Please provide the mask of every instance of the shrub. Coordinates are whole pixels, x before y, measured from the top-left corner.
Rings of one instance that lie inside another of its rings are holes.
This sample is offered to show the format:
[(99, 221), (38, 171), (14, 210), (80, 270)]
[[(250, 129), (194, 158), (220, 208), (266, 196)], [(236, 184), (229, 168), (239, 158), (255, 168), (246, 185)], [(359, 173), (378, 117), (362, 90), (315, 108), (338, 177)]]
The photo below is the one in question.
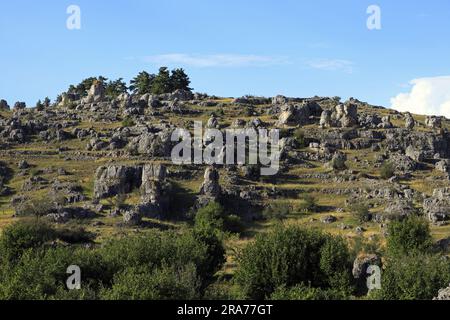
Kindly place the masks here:
[(224, 230), (224, 217), (225, 215), (223, 207), (217, 202), (211, 202), (206, 206), (198, 210), (195, 216), (195, 229), (200, 230), (205, 229), (209, 230), (222, 231)]
[(102, 299), (113, 300), (187, 300), (198, 299), (201, 297), (199, 289), (199, 282), (197, 278), (195, 265), (190, 264), (180, 267), (171, 267), (165, 265), (156, 269), (151, 269), (147, 267), (129, 268), (116, 275), (111, 290), (103, 290)]
[(135, 126), (135, 122), (134, 121), (131, 117), (127, 117), (122, 120), (122, 127), (131, 127)]
[(333, 289), (344, 292), (351, 292), (350, 275), (351, 268), (350, 259), (347, 247), (341, 238), (337, 238), (313, 231), (305, 230), (297, 226), (286, 227), (278, 226), (268, 234), (257, 236), (255, 241), (245, 247), (238, 257), (239, 266), (235, 278), (246, 298), (255, 299), (262, 299), (269, 296), (278, 288), (282, 286), (289, 288), (297, 285), (308, 284), (312, 287), (324, 289)]
[(37, 220), (29, 220), (27, 219), (11, 224), (4, 229), (1, 237), (0, 238), (0, 249), (1, 257), (6, 260), (12, 262), (20, 258), (21, 255), (28, 249), (37, 248), (48, 242), (56, 239), (57, 237), (55, 230), (51, 226), (44, 222)]
[(428, 251), (432, 248), (433, 242), (428, 223), (423, 217), (411, 216), (401, 221), (394, 221), (389, 224), (388, 228), (387, 249), (390, 254), (408, 254), (416, 252), (420, 252), (424, 253)]
[(389, 179), (395, 175), (395, 168), (393, 164), (389, 162), (385, 162), (380, 169), (380, 174), (381, 178), (387, 180)]
[(371, 298), (390, 300), (430, 300), (437, 295), (439, 289), (447, 287), (450, 282), (450, 262), (441, 256), (435, 255), (429, 255), (421, 253), (417, 253), (406, 256), (397, 256), (388, 260), (386, 264), (386, 268), (382, 275), (381, 290), (374, 291)]
[(313, 288), (309, 286), (301, 285), (297, 285), (288, 289), (284, 286), (277, 288), (270, 298), (272, 300), (301, 300), (305, 301), (310, 300), (338, 300), (347, 299), (348, 297), (339, 292), (335, 290), (330, 289), (326, 290), (319, 288)]
[[(7, 268), (2, 266), (0, 286), (0, 299), (19, 300), (27, 300), (60, 299), (70, 297), (73, 299), (80, 299), (83, 297), (92, 299), (96, 297), (95, 293), (101, 285), (101, 280), (106, 284), (109, 279), (106, 279), (105, 266), (102, 262), (101, 257), (89, 250), (76, 250), (66, 247), (60, 247), (43, 250), (42, 248), (26, 250), (14, 265)], [(66, 287), (66, 281), (68, 276), (66, 273), (67, 267), (71, 265), (79, 265), (82, 271), (82, 290), (75, 290), (70, 294)]]
[(232, 233), (241, 233), (244, 228), (243, 222), (242, 221), (240, 217), (236, 215), (228, 215), (225, 219), (224, 224), (225, 230), (226, 230)]
[(358, 220), (359, 223), (369, 222), (372, 218), (372, 214), (370, 213), (369, 208), (366, 204), (362, 203), (354, 203), (350, 205), (349, 204), (349, 209), (354, 218)]
[(224, 260), (224, 250), (221, 243), (215, 235), (204, 230), (193, 232), (185, 232), (182, 234), (178, 234), (173, 231), (157, 232), (148, 233), (144, 236), (127, 237), (127, 238), (112, 241), (105, 245), (101, 250), (102, 255), (114, 273), (122, 272), (129, 268), (136, 268), (142, 266), (147, 266), (150, 268), (159, 268), (165, 265), (175, 267), (180, 267), (192, 263), (196, 266), (198, 278), (203, 282), (207, 282), (221, 266)]
[(264, 209), (262, 214), (264, 218), (265, 219), (272, 220), (280, 220), (280, 221), (286, 218), (292, 210), (291, 206), (289, 204), (285, 203), (276, 202), (270, 204)]
[(318, 206), (314, 197), (308, 194), (306, 194), (301, 197), (301, 198), (303, 201), (301, 205), (300, 206), (300, 210), (304, 211), (305, 212), (315, 212), (318, 210)]
[(305, 148), (307, 145), (307, 140), (306, 142), (305, 134), (303, 130), (299, 128), (295, 130), (293, 136), (298, 145), (299, 148)]

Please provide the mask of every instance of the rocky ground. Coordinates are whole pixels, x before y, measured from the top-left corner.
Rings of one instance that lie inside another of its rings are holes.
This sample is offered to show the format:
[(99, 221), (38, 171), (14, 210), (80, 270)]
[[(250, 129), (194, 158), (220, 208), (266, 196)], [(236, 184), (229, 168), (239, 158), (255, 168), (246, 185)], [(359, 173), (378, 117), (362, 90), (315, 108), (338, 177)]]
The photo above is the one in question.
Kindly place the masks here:
[[(305, 225), (345, 236), (350, 240), (362, 239), (382, 244), (386, 222), (414, 214), (423, 214), (429, 221), (437, 244), (448, 249), (450, 237), (450, 121), (444, 118), (405, 114), (352, 99), (342, 103), (338, 97), (290, 98), (279, 96), (273, 98), (243, 97), (235, 99), (210, 96), (182, 91), (156, 96), (149, 95), (137, 96), (124, 94), (113, 100), (105, 98), (101, 88), (94, 85), (86, 97), (64, 95), (60, 103), (36, 109), (25, 108), (24, 104), (17, 103), (11, 108), (2, 99), (0, 108), (0, 228), (27, 215), (45, 216), (58, 224), (80, 224), (97, 234), (98, 242), (123, 233), (140, 232), (153, 228), (175, 228), (188, 224), (196, 208), (212, 201), (222, 202), (229, 214), (237, 217), (243, 227), (240, 237), (230, 237), (229, 242), (238, 246), (263, 231), (277, 220), (267, 218), (267, 213), (284, 207), (285, 215), (281, 217), (289, 223)], [(280, 128), (282, 139), (280, 145), (282, 149), (281, 170), (275, 177), (261, 177), (259, 167), (242, 165), (212, 167), (193, 165), (178, 166), (172, 163), (170, 157), (174, 144), (170, 138), (173, 130), (180, 127), (191, 130), (196, 120), (211, 128)], [(356, 218), (352, 208), (354, 204), (364, 204), (370, 209), (370, 216), (364, 222)], [(390, 163), (394, 171), (387, 178), (382, 171)], [(226, 268), (233, 269), (231, 257)]]

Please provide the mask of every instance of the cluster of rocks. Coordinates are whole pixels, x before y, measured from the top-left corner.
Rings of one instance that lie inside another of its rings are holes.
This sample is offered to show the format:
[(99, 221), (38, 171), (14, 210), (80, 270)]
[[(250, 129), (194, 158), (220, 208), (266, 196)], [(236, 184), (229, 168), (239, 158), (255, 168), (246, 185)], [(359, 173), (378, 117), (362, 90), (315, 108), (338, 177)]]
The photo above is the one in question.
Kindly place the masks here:
[(441, 224), (450, 221), (450, 187), (446, 188), (434, 189), (433, 196), (424, 200), (423, 205), (424, 212), (431, 222), (437, 224)]
[(304, 102), (300, 104), (286, 104), (281, 107), (281, 112), (279, 116), (278, 123), (276, 123), (280, 126), (291, 125), (304, 125), (312, 122), (313, 118), (321, 115), (322, 109), (318, 103), (314, 102)]
[(141, 200), (139, 205), (130, 209), (124, 213), (124, 222), (128, 224), (138, 224), (143, 216), (153, 218), (157, 218), (166, 212), (170, 199), (171, 185), (166, 179), (167, 168), (160, 164), (148, 164), (135, 166), (117, 165), (102, 166), (98, 168), (95, 175), (94, 192), (94, 198), (99, 199), (108, 198), (129, 193), (136, 189), (140, 189)]
[(355, 126), (358, 124), (358, 109), (357, 105), (349, 102), (344, 103), (346, 104), (338, 104), (332, 111), (328, 110), (324, 110), (321, 115), (320, 124), (319, 124), (321, 128), (338, 127), (347, 128)]

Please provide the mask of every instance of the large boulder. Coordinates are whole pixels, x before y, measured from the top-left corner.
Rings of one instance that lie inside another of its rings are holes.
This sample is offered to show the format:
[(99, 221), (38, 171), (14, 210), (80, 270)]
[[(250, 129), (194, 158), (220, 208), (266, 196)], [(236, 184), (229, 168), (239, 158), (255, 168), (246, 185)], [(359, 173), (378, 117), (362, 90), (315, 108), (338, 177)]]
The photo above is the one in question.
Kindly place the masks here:
[(95, 174), (94, 191), (94, 198), (99, 199), (115, 196), (115, 195), (129, 193), (132, 189), (141, 185), (142, 168), (138, 167), (132, 167), (120, 165), (111, 165), (107, 166), (103, 166), (98, 168)]
[(409, 112), (405, 114), (405, 128), (409, 130), (410, 130), (414, 129), (415, 125), (415, 121), (411, 114)]
[(436, 163), (435, 168), (437, 170), (441, 172), (449, 174), (449, 178), (450, 176), (450, 159), (445, 159)]
[(100, 81), (94, 81), (89, 91), (87, 97), (82, 101), (87, 104), (92, 103), (97, 103), (103, 100), (104, 98), (105, 93), (105, 89), (103, 83)]
[(439, 224), (450, 220), (450, 188), (443, 188), (439, 189), (435, 189), (432, 197), (425, 199), (423, 203), (423, 208), (426, 215), (431, 222), (435, 224)]
[(322, 109), (318, 103), (314, 102), (303, 102), (302, 104), (292, 105), (286, 104), (281, 107), (281, 114), (279, 115), (278, 126), (291, 125), (303, 125), (311, 123), (313, 117), (318, 117), (322, 114)]
[(344, 103), (346, 104), (339, 104), (335, 106), (334, 111), (331, 116), (335, 126), (344, 128), (351, 127), (358, 125), (358, 109), (357, 105), (349, 102)]
[(425, 120), (425, 125), (430, 128), (434, 129), (438, 129), (442, 127), (442, 119), (441, 117), (433, 116), (427, 116)]
[(221, 188), (219, 182), (219, 173), (216, 169), (212, 167), (208, 167), (205, 171), (204, 177), (204, 181), (201, 187), (200, 191), (200, 195), (206, 196), (210, 198), (217, 199), (221, 194)]
[(378, 214), (375, 219), (379, 222), (400, 221), (412, 215), (416, 214), (417, 211), (411, 201), (405, 200), (396, 200), (392, 199), (388, 203), (385, 209), (383, 214)]
[(331, 119), (332, 113), (328, 110), (324, 110), (321, 115), (320, 123), (320, 127), (323, 128), (331, 127), (332, 126), (332, 122)]
[(213, 114), (212, 114), (207, 123), (206, 128), (211, 129), (219, 129), (219, 123), (217, 117)]
[(169, 206), (171, 186), (166, 180), (167, 170), (165, 166), (160, 164), (148, 164), (143, 166), (142, 173), (141, 196), (141, 212), (145, 217), (158, 218), (167, 211)]
[(411, 159), (417, 162), (421, 162), (423, 161), (425, 157), (424, 153), (420, 150), (418, 150), (412, 146), (408, 146), (405, 152), (406, 156), (407, 156)]
[(389, 115), (382, 117), (381, 121), (382, 121), (378, 126), (378, 128), (385, 129), (395, 128), (394, 127), (393, 123), (392, 125), (391, 119)]
[(354, 260), (352, 273), (354, 278), (357, 279), (363, 279), (365, 280), (367, 276), (367, 270), (369, 266), (374, 265), (381, 267), (381, 263), (382, 263), (381, 259), (378, 255), (374, 254), (362, 254), (364, 255), (360, 255)]

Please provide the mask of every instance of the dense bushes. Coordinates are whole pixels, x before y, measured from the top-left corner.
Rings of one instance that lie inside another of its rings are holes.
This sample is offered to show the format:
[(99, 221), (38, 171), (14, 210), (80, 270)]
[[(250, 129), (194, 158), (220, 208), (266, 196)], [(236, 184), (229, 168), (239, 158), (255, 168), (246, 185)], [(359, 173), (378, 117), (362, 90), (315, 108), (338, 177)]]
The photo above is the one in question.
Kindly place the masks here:
[(381, 178), (386, 180), (389, 179), (395, 175), (395, 168), (393, 164), (389, 162), (384, 162), (380, 169), (380, 174)]
[(347, 247), (342, 239), (307, 230), (294, 226), (289, 227), (277, 226), (274, 231), (264, 235), (257, 236), (256, 240), (245, 248), (239, 257), (239, 268), (236, 274), (236, 280), (240, 287), (245, 298), (258, 299), (269, 297), (280, 287), (290, 288), (299, 285), (309, 285), (314, 288), (327, 290), (332, 289), (342, 292), (346, 295), (351, 293), (352, 289), (350, 278), (350, 258)]
[(387, 248), (390, 254), (397, 255), (412, 254), (410, 253), (419, 252), (424, 253), (430, 250), (432, 246), (432, 239), (428, 223), (426, 220), (420, 217), (412, 216), (402, 221), (394, 221), (389, 224), (388, 231)]
[[(13, 224), (5, 229), (0, 240), (0, 254), (2, 258), (0, 266), (0, 299), (126, 299), (130, 298), (143, 299), (187, 299), (200, 298), (216, 272), (220, 269), (224, 261), (224, 250), (220, 241), (214, 234), (205, 229), (201, 230), (177, 232), (173, 231), (151, 231), (144, 235), (132, 236), (110, 241), (102, 247), (89, 249), (82, 246), (64, 246), (57, 244), (60, 239), (64, 238), (74, 241), (90, 240), (89, 234), (82, 236), (80, 230), (57, 230), (44, 223), (37, 221), (27, 221)], [(78, 265), (82, 270), (82, 289), (70, 291), (66, 290), (67, 268), (71, 265)]]
[(412, 300), (431, 299), (437, 295), (439, 289), (446, 287), (450, 281), (450, 261), (445, 257), (440, 254), (433, 252), (432, 239), (427, 221), (419, 217), (412, 216), (402, 221), (395, 221), (390, 224), (388, 228), (387, 249), (387, 254), (385, 258), (385, 267), (383, 271), (381, 285), (381, 290), (372, 292), (371, 294), (372, 298), (390, 300)]
[(429, 300), (436, 296), (439, 290), (448, 286), (450, 282), (450, 261), (441, 256), (421, 253), (415, 253), (410, 255), (396, 256), (398, 257), (388, 259), (382, 278), (381, 285), (381, 291), (373, 291), (373, 298), (388, 300), (421, 300), (425, 299)]

